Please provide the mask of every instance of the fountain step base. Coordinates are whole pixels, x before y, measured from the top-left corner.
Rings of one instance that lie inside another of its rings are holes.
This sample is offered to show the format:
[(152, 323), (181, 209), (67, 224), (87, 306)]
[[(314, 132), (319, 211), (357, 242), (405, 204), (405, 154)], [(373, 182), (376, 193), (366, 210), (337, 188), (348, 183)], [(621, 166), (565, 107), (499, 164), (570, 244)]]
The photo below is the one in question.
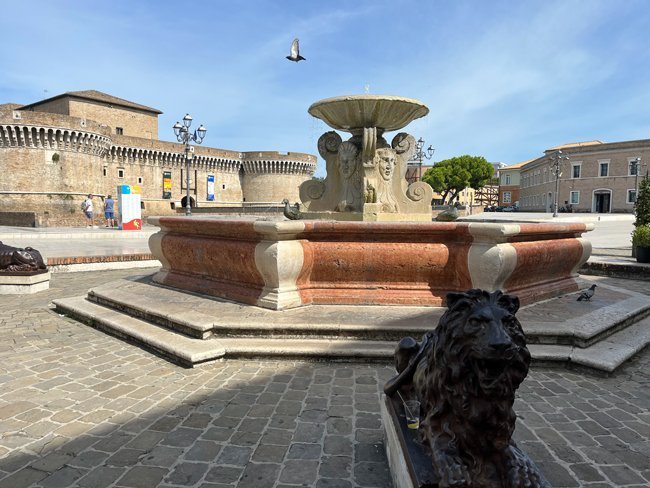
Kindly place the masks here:
[[(444, 307), (313, 305), (281, 311), (275, 311), (155, 285), (146, 277), (137, 281), (119, 280), (90, 289), (87, 296), (55, 300), (56, 310), (111, 334), (142, 346), (185, 366), (190, 366), (222, 358), (255, 357), (325, 359), (368, 359), (392, 361), (394, 348), (399, 339), (408, 335), (418, 338), (436, 325)], [(601, 284), (592, 302), (576, 302), (577, 293), (570, 294), (524, 307), (518, 313), (534, 360), (590, 368), (609, 373), (650, 343), (650, 300), (647, 296)]]
[(232, 337), (201, 339), (192, 338), (91, 302), (84, 297), (75, 297), (55, 300), (56, 311), (131, 343), (138, 345), (182, 366), (190, 367), (225, 358), (266, 358), (326, 360), (385, 360), (392, 359), (395, 345), (394, 341), (370, 341), (331, 339), (302, 339), (288, 342), (285, 338), (251, 337)]

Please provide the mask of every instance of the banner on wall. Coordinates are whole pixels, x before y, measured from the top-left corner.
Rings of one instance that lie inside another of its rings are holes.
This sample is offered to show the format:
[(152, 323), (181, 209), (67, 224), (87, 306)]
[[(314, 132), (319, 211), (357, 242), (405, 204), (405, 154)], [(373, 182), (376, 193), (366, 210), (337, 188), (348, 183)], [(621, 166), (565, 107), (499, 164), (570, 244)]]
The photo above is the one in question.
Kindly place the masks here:
[(164, 171), (163, 174), (163, 194), (162, 198), (165, 199), (171, 199), (172, 195), (172, 185), (171, 172), (169, 171)]
[(207, 200), (210, 201), (214, 201), (215, 197), (214, 192), (214, 182), (215, 180), (214, 175), (208, 175), (207, 178)]
[(141, 207), (141, 190), (140, 186), (134, 185), (118, 185), (118, 192), (119, 226), (121, 230), (141, 230), (142, 226)]

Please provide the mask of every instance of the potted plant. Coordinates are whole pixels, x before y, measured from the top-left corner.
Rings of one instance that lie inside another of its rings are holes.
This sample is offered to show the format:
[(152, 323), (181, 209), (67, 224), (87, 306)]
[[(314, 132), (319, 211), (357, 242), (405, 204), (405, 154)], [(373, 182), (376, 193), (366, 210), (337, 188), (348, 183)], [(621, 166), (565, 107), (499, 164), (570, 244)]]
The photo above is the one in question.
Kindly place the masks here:
[(636, 250), (636, 256), (637, 262), (644, 263), (650, 263), (650, 225), (642, 225), (636, 227), (632, 234), (632, 244)]

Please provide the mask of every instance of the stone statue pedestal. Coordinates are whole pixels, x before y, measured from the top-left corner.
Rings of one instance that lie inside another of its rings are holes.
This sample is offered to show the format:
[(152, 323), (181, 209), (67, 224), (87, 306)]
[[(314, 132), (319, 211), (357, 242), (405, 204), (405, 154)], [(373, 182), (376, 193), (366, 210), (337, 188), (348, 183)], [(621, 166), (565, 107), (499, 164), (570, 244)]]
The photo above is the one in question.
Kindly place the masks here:
[(334, 130), (323, 134), (318, 141), (319, 152), (326, 162), (327, 176), (324, 181), (312, 180), (304, 182), (300, 188), (303, 216), (308, 219), (325, 220), (382, 222), (397, 222), (432, 221), (431, 203), (433, 192), (430, 186), (420, 181), (409, 185), (405, 178), (408, 161), (416, 149), (415, 137), (403, 132), (398, 133), (389, 144), (382, 135), (386, 132), (401, 129), (413, 120), (427, 114), (429, 109), (417, 100), (391, 96), (358, 95), (330, 98), (314, 103), (309, 109), (310, 114), (325, 121), (332, 128), (351, 133), (352, 137), (345, 142)]
[(16, 274), (6, 275), (0, 274), (0, 295), (9, 294), (33, 294), (44, 290), (49, 289), (49, 283), (51, 275), (49, 271), (36, 274), (30, 274), (20, 275)]
[(431, 459), (427, 456), (425, 448), (417, 439), (418, 435), (417, 430), (407, 429), (406, 422), (401, 403), (396, 398), (392, 398), (382, 395), (381, 404), (381, 416), (385, 434), (385, 448), (394, 488), (438, 488), (438, 479), (434, 471)]

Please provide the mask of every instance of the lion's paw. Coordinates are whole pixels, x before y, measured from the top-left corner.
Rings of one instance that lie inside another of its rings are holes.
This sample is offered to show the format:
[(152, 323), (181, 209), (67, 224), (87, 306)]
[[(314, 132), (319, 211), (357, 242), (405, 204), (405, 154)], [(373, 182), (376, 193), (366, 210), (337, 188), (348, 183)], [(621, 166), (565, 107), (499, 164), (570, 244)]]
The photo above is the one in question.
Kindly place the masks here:
[(438, 459), (438, 474), (440, 478), (439, 483), (439, 488), (454, 487), (456, 488), (471, 487), (471, 478), (466, 466), (459, 458), (452, 456), (447, 456), (441, 459)]
[(530, 458), (518, 448), (511, 446), (509, 454), (508, 465), (508, 486), (514, 488), (550, 488), (550, 484), (545, 479), (538, 468)]

